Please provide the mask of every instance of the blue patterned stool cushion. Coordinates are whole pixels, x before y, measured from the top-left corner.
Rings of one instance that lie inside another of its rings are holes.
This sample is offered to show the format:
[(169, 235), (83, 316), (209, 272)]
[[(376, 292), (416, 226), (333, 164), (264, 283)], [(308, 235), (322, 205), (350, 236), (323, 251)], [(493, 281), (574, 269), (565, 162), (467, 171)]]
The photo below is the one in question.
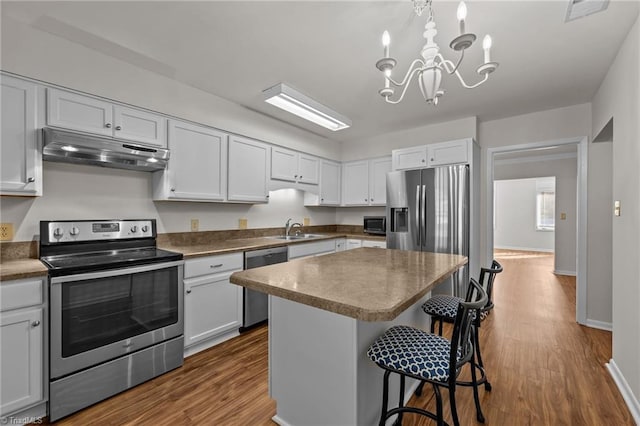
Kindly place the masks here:
[[(459, 297), (444, 295), (436, 295), (427, 300), (422, 306), (423, 311), (428, 315), (442, 317), (451, 321), (454, 321), (456, 316), (459, 303), (465, 300)], [(480, 316), (481, 322), (485, 319), (489, 312), (482, 310)], [(473, 313), (473, 317), (475, 320), (475, 310)]]
[(447, 381), (449, 377), (450, 342), (445, 338), (408, 326), (394, 326), (388, 330), (371, 345), (367, 352), (368, 357), (377, 364), (382, 367), (391, 369), (406, 373), (426, 379), (440, 381)]
[(447, 318), (454, 320), (456, 315), (459, 303), (464, 301), (464, 299), (458, 297), (445, 295), (435, 295), (426, 301), (422, 306), (423, 311), (429, 315)]

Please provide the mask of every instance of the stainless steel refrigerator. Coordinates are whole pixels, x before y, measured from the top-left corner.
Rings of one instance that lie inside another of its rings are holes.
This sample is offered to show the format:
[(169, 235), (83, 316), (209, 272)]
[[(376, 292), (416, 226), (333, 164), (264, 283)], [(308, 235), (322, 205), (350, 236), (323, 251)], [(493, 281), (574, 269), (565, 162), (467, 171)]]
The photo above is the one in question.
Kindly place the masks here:
[[(414, 170), (387, 173), (387, 205), (386, 209), (387, 227), (387, 247), (395, 249), (457, 254), (469, 256), (470, 236), (470, 177), (468, 164)], [(434, 294), (452, 294), (463, 298), (469, 281), (469, 270), (467, 265), (433, 290)]]

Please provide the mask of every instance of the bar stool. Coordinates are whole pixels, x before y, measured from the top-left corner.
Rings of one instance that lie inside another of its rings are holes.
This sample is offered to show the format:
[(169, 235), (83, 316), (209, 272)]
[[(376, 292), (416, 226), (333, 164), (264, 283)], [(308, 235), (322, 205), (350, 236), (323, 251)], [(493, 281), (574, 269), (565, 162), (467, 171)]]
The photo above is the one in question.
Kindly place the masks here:
[[(488, 299), (487, 303), (480, 311), (480, 315), (475, 319), (474, 323), (475, 327), (472, 333), (475, 349), (476, 366), (479, 370), (481, 376), (477, 383), (481, 384), (484, 383), (485, 389), (491, 391), (491, 385), (487, 378), (481, 354), (479, 339), (479, 328), (482, 322), (490, 313), (494, 306), (492, 298), (492, 293), (495, 276), (503, 270), (502, 266), (494, 259), (490, 268), (481, 268), (480, 279), (479, 278), (480, 285), (486, 288)], [(439, 335), (442, 335), (443, 322), (453, 323), (454, 322), (458, 304), (465, 300), (469, 301), (469, 292), (464, 300), (458, 297), (445, 295), (437, 295), (432, 297), (424, 303), (422, 307), (425, 313), (431, 316), (431, 331), (433, 334), (435, 327), (435, 323), (439, 322)], [(459, 382), (458, 385), (471, 386), (472, 382)], [(418, 396), (421, 388), (417, 391)]]
[[(479, 317), (479, 310), (486, 305), (488, 298), (486, 291), (472, 278), (469, 291), (472, 302), (459, 302), (456, 311), (451, 342), (443, 337), (410, 326), (395, 326), (390, 328), (371, 345), (367, 352), (368, 357), (380, 367), (384, 369), (383, 396), (381, 415), (379, 425), (384, 426), (388, 417), (398, 414), (395, 424), (401, 425), (403, 412), (417, 413), (436, 420), (439, 425), (444, 425), (442, 399), (439, 387), (448, 387), (453, 422), (455, 426), (459, 426), (455, 395), (457, 377), (464, 365), (469, 362), (471, 366), (472, 383), (476, 383), (474, 393), (478, 421), (484, 422), (479, 401), (473, 352), (474, 344), (469, 340), (474, 318)], [(432, 384), (436, 398), (436, 414), (416, 407), (404, 406), (404, 389), (406, 376), (421, 381), (421, 385), (426, 382)], [(399, 406), (388, 411), (388, 397), (389, 377), (392, 372), (400, 375)]]

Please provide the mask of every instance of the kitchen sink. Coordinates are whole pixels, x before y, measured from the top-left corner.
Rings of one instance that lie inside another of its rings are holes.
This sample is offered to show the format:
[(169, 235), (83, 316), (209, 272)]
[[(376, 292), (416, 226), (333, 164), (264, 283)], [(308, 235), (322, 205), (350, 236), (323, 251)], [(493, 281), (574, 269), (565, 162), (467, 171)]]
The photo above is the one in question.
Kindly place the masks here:
[(284, 240), (303, 240), (307, 239), (322, 238), (327, 236), (320, 234), (296, 234), (298, 235), (282, 236), (283, 235), (277, 236), (271, 236), (266, 238), (268, 238)]

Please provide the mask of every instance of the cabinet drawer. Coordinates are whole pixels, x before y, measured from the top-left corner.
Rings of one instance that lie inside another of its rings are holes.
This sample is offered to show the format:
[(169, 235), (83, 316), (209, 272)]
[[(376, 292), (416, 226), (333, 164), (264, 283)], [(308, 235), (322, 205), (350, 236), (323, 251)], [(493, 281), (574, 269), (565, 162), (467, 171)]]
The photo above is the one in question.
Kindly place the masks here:
[(0, 284), (0, 311), (4, 311), (14, 309), (30, 306), (39, 305), (43, 303), (43, 279), (28, 279), (24, 280), (17, 280)]
[(387, 242), (383, 241), (382, 241), (362, 240), (362, 247), (377, 248), (386, 248), (386, 243)]
[(184, 278), (190, 278), (205, 275), (217, 274), (218, 273), (235, 270), (243, 270), (243, 253), (233, 253), (233, 254), (205, 257), (185, 261), (184, 272)]

